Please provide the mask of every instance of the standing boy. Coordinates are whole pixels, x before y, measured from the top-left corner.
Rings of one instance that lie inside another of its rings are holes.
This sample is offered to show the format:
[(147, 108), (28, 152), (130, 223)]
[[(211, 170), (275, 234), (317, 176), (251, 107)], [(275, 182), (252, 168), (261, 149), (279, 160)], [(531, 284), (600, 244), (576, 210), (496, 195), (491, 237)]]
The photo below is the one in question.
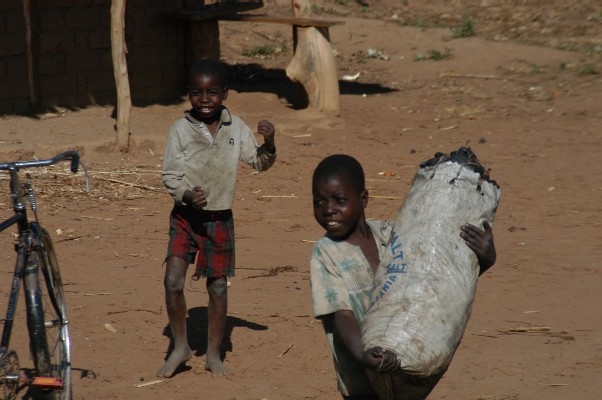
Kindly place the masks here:
[(171, 377), (179, 366), (193, 357), (187, 340), (186, 321), (187, 310), (183, 290), (187, 268), (197, 256), (196, 271), (193, 280), (205, 275), (209, 300), (207, 309), (208, 327), (208, 340), (205, 369), (216, 375), (225, 375), (228, 371), (221, 358), (221, 348), (227, 313), (227, 276), (234, 276), (234, 228), (231, 208), (234, 199), (238, 162), (242, 161), (260, 171), (265, 171), (275, 163), (276, 151), (274, 142), (275, 128), (268, 120), (259, 122), (258, 131), (264, 138), (264, 144), (259, 147), (250, 128), (238, 117), (230, 113), (222, 104), (228, 94), (226, 69), (217, 61), (203, 59), (191, 67), (188, 78), (188, 95), (192, 108), (173, 124), (168, 136), (164, 158), (162, 176), (163, 183), (174, 200), (174, 206), (170, 216), (169, 241), (164, 282), (166, 304), (174, 345), (172, 353), (156, 374), (162, 377)]
[[(367, 351), (363, 350), (360, 326), (370, 305), (374, 275), (386, 248), (394, 221), (367, 221), (365, 215), (368, 199), (363, 169), (358, 161), (348, 155), (333, 155), (321, 161), (314, 172), (312, 184), (314, 218), (326, 231), (326, 235), (315, 243), (311, 259), (311, 280), (314, 315), (322, 321), (333, 354), (339, 389), (344, 399), (363, 400), (378, 400), (371, 387), (365, 372), (366, 368), (381, 372), (391, 372), (400, 366), (394, 353), (385, 350)], [(483, 230), (471, 225), (463, 226), (461, 234), (467, 244), (476, 254), (483, 272), (494, 264), (496, 256), (491, 227), (485, 221)]]

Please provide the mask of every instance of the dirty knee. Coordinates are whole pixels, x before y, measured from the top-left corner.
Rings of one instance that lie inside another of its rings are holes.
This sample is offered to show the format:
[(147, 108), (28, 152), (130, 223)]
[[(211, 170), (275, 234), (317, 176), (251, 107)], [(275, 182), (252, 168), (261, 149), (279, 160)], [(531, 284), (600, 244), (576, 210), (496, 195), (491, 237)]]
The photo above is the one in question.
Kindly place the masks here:
[(208, 291), (210, 296), (219, 297), (220, 297), (224, 296), (227, 292), (227, 282), (225, 277), (221, 278), (217, 278), (211, 282), (208, 281), (207, 288)]
[(166, 276), (164, 279), (164, 286), (167, 292), (175, 293), (182, 292), (184, 288), (184, 283), (185, 279), (178, 277)]

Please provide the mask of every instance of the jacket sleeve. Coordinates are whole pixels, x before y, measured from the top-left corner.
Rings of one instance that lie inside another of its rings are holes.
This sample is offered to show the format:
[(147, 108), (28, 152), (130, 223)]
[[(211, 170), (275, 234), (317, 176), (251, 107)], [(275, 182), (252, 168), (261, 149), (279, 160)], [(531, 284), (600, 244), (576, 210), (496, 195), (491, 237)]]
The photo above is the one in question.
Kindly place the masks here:
[(184, 205), (183, 198), (184, 193), (192, 188), (188, 180), (185, 175), (185, 164), (184, 155), (175, 127), (172, 127), (166, 143), (166, 147), (164, 155), (162, 174), (162, 180), (168, 192), (172, 197), (177, 205)]
[(258, 171), (264, 171), (270, 168), (274, 163), (276, 159), (276, 153), (272, 154), (266, 151), (264, 145), (259, 146), (252, 131), (244, 122), (240, 121), (241, 125), (240, 129), (241, 131), (241, 149), (240, 160), (244, 162)]

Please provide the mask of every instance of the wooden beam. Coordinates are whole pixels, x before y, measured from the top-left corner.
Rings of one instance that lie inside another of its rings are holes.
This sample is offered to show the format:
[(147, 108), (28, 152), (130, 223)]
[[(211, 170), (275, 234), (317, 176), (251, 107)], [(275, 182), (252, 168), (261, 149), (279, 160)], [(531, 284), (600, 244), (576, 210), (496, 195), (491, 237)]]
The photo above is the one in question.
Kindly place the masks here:
[(226, 15), (230, 15), (263, 7), (263, 1), (248, 1), (244, 2), (220, 3), (201, 7), (181, 9), (171, 10), (164, 12), (163, 15), (177, 19), (189, 21), (197, 21), (216, 18)]
[(287, 17), (273, 16), (254, 14), (236, 14), (232, 15), (227, 15), (219, 17), (220, 20), (254, 22), (277, 23), (292, 25), (302, 27), (322, 27), (327, 28), (336, 25), (342, 25), (346, 22), (335, 20), (326, 20), (317, 18), (299, 17)]

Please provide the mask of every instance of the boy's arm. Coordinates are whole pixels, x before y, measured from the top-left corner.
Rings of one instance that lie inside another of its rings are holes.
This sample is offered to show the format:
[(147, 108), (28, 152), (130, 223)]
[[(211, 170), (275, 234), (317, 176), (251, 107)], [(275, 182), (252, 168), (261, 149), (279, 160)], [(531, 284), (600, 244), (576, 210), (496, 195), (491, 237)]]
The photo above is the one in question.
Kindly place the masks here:
[(390, 372), (396, 369), (399, 365), (396, 355), (383, 349), (372, 349), (364, 351), (362, 343), (361, 330), (355, 318), (353, 311), (347, 310), (341, 310), (334, 313), (334, 321), (335, 327), (344, 344), (356, 361), (366, 368), (380, 372)]
[(484, 220), (483, 225), (484, 231), (475, 226), (470, 224), (462, 226), (460, 235), (465, 241), (468, 247), (476, 254), (480, 267), (480, 276), (492, 266), (493, 266), (496, 260), (496, 251), (494, 243), (492, 228), (488, 222)]
[(264, 171), (270, 168), (274, 163), (276, 159), (276, 149), (274, 140), (275, 132), (274, 126), (268, 121), (261, 121), (258, 126), (258, 131), (264, 138), (264, 143), (259, 147), (252, 130), (245, 123), (240, 121), (242, 132), (241, 131), (242, 145), (240, 160), (248, 164), (258, 171)]
[(258, 133), (264, 137), (264, 150), (271, 154), (276, 154), (275, 139), (274, 141), (275, 135), (275, 127), (271, 122), (266, 120), (261, 120), (258, 125)]
[(203, 209), (207, 204), (207, 199), (203, 188), (199, 187), (195, 187), (191, 190), (186, 190), (183, 195), (182, 199), (182, 203), (188, 205), (192, 206), (194, 208), (199, 209)]
[(183, 154), (178, 141), (173, 138), (178, 135), (173, 127), (166, 142), (166, 148), (164, 154), (164, 158), (162, 172), (162, 181), (168, 192), (174, 199), (177, 205), (187, 204), (184, 198), (186, 192), (193, 188), (188, 183), (185, 177), (185, 168)]

